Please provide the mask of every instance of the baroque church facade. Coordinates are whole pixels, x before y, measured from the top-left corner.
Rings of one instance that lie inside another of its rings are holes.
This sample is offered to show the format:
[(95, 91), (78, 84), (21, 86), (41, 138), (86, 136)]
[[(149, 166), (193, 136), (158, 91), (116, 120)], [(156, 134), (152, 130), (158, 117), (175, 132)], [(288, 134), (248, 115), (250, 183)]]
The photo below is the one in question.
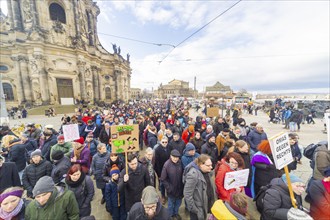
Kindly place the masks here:
[(130, 97), (130, 88), (131, 72), (129, 56), (125, 60), (115, 48), (113, 54), (105, 50), (100, 43), (97, 33), (97, 20), (100, 10), (96, 3), (90, 0), (7, 0), (8, 12), (6, 16), (0, 12), (0, 67), (1, 81), (6, 97), (6, 101), (9, 105), (29, 103), (33, 105), (54, 104), (63, 104), (72, 102), (76, 99), (93, 102), (98, 101), (110, 102), (116, 100), (127, 101)]

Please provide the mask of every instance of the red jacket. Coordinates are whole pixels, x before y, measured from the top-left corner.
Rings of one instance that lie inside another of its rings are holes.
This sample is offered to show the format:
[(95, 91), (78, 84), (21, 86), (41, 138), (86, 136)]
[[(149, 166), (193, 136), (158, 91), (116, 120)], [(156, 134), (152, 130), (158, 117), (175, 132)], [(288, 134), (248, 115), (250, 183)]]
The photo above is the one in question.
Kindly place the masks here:
[[(221, 162), (221, 164), (218, 171), (215, 179), (216, 189), (218, 196), (218, 198), (224, 201), (230, 201), (230, 197), (231, 193), (235, 192), (236, 190), (235, 188), (233, 189), (226, 190), (224, 187), (224, 182), (226, 173), (228, 172), (232, 172), (233, 170), (232, 171), (229, 165), (228, 165), (224, 159), (222, 159)], [(241, 193), (244, 189), (244, 187), (240, 187), (241, 191)]]
[(188, 129), (185, 129), (182, 134), (182, 139), (185, 143), (186, 145), (190, 140), (191, 139), (194, 138), (195, 132), (194, 132), (190, 135), (190, 139), (189, 140), (188, 137), (189, 134)]

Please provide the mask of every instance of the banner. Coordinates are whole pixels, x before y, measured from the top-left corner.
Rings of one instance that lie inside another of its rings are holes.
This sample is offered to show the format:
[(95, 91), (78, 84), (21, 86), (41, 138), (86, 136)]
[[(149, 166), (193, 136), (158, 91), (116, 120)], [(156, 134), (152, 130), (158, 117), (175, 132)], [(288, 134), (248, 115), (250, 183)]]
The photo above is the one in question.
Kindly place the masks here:
[(110, 127), (111, 129), (112, 152), (117, 153), (132, 152), (139, 151), (139, 129), (137, 124), (133, 124), (135, 125), (119, 125), (115, 126), (113, 125)]
[(227, 172), (225, 176), (224, 184), (224, 188), (227, 190), (235, 188), (240, 188), (238, 187), (246, 186), (248, 181), (249, 173), (249, 169), (244, 169), (242, 170), (230, 172)]
[(277, 169), (281, 169), (285, 166), (291, 163), (293, 160), (289, 139), (288, 133), (281, 133), (269, 139), (269, 141), (271, 148), (272, 153), (275, 164)]
[(64, 138), (65, 142), (76, 140), (80, 138), (78, 124), (71, 124), (67, 125), (64, 125), (62, 126)]
[(219, 116), (219, 108), (217, 107), (208, 107), (207, 110), (207, 117), (215, 117)]

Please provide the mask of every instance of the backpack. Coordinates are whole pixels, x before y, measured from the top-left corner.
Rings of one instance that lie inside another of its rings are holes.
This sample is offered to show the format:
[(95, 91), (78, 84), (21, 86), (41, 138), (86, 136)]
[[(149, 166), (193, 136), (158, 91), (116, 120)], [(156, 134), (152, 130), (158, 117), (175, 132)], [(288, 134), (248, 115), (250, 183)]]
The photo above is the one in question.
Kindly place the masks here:
[(265, 186), (262, 186), (257, 194), (253, 200), (255, 202), (257, 209), (260, 212), (258, 213), (262, 213), (263, 212), (264, 204), (264, 198), (266, 194), (266, 191), (272, 187), (277, 190), (281, 190), (280, 186), (274, 185), (269, 184)]
[(310, 160), (310, 166), (313, 170), (314, 169), (315, 163), (315, 151), (319, 146), (326, 145), (327, 147), (328, 143), (327, 141), (322, 141), (316, 144), (313, 144), (313, 143), (309, 145), (304, 149), (303, 154), (304, 156)]

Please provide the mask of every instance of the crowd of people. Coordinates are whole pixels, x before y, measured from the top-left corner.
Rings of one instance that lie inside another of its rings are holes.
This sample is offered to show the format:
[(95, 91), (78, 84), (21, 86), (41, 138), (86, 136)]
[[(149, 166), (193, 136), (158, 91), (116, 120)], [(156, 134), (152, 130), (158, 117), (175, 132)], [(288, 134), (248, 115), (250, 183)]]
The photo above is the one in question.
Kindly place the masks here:
[[(106, 109), (92, 108), (80, 108), (72, 115), (64, 115), (61, 120), (62, 127), (57, 129), (52, 125), (47, 125), (42, 129), (36, 128), (34, 123), (28, 124), (25, 132), (19, 135), (12, 132), (9, 126), (2, 125), (0, 133), (2, 144), (0, 163), (0, 219), (93, 219), (91, 203), (97, 189), (102, 195), (101, 204), (114, 220), (135, 219), (182, 219), (179, 213), (179, 208), (184, 205), (187, 215), (191, 220), (218, 219), (250, 219), (247, 202), (249, 197), (254, 200), (262, 219), (330, 219), (330, 152), (325, 143), (318, 146), (313, 155), (313, 176), (307, 187), (310, 205), (310, 213), (302, 205), (302, 194), (306, 189), (305, 183), (290, 171), (296, 170), (302, 156), (298, 143), (298, 135), (293, 132), (289, 134), (289, 139), (293, 160), (288, 166), (297, 209), (293, 207), (289, 194), (288, 181), (283, 171), (276, 169), (267, 135), (261, 124), (257, 122), (247, 125), (239, 108), (234, 108), (231, 115), (208, 118), (202, 113), (195, 118), (189, 117), (189, 111), (169, 100), (164, 101), (136, 103), (131, 104), (117, 103)], [(126, 156), (112, 151), (111, 125), (139, 124), (139, 144), (140, 152), (130, 153)], [(225, 189), (225, 177), (228, 172), (238, 171), (244, 169), (249, 169), (248, 185), (230, 189)], [(62, 126), (67, 124), (78, 124), (80, 138), (71, 142), (65, 141)]]

